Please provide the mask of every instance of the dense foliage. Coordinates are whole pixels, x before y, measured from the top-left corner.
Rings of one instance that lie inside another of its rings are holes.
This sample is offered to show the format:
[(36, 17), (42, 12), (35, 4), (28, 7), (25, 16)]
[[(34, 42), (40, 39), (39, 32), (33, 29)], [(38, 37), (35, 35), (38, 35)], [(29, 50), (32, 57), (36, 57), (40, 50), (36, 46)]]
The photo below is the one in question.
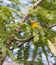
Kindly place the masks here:
[[(27, 10), (26, 8), (30, 7), (28, 6), (29, 4), (25, 4), (19, 0), (9, 0), (4, 2), (4, 0), (0, 0), (0, 59), (2, 56), (3, 58), (5, 54), (10, 57), (16, 62), (23, 63), (26, 65), (38, 65), (36, 64), (41, 65), (45, 65), (45, 64), (42, 59), (42, 54), (44, 54), (45, 55), (48, 62), (48, 65), (49, 65), (49, 59), (48, 61), (49, 54), (52, 58), (53, 57), (56, 59), (54, 56), (55, 56), (55, 54), (51, 52), (51, 50), (48, 44), (49, 44), (48, 41), (48, 40), (52, 42), (53, 46), (54, 45), (56, 36), (56, 32), (51, 28), (54, 27), (56, 24), (56, 0), (44, 0), (42, 4), (39, 6), (38, 6), (34, 9), (30, 8)], [(10, 47), (9, 48), (6, 46), (7, 40), (9, 40), (12, 34), (15, 34), (17, 36), (18, 40), (13, 40)], [(25, 22), (23, 23), (22, 24), (21, 20), (25, 15), (25, 13), (26, 15), (29, 10), (29, 16)], [(28, 3), (30, 3), (32, 5), (38, 0), (31, 0), (33, 1), (28, 1)], [(21, 27), (19, 31), (17, 31), (14, 29), (18, 26), (20, 26)], [(18, 49), (18, 51), (17, 51), (15, 55), (13, 51), (16, 49)], [(29, 39), (32, 35), (34, 38), (29, 40), (28, 37)], [(35, 22), (34, 23), (34, 24), (31, 23)], [(31, 60), (31, 61), (29, 60), (30, 58)], [(56, 46), (54, 46), (55, 47), (56, 49)], [(22, 11), (23, 9), (23, 13)]]

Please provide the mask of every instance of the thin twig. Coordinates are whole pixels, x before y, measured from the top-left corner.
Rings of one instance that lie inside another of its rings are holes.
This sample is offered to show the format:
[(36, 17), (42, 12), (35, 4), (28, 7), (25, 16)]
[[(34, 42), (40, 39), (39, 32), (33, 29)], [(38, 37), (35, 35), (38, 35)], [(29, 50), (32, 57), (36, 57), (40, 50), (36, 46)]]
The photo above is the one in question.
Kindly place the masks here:
[[(16, 38), (18, 37), (14, 35), (13, 39), (16, 41), (23, 42), (28, 40), (32, 38), (34, 36), (29, 36), (28, 38), (22, 39)], [(12, 40), (11, 39), (11, 41), (12, 41)]]
[(50, 29), (56, 26), (56, 24), (51, 26), (47, 29)]
[[(27, 42), (31, 41), (34, 37), (35, 36), (29, 36), (28, 38), (24, 39), (21, 41), (21, 39), (16, 41), (20, 41), (19, 42), (17, 46), (18, 47), (22, 47), (20, 46)], [(15, 48), (11, 48), (8, 50), (13, 50)]]
[(27, 42), (31, 41), (34, 37), (35, 36), (30, 36), (30, 37), (26, 39), (22, 42), (19, 44), (18, 43), (18, 47), (19, 47), (25, 43), (26, 42)]

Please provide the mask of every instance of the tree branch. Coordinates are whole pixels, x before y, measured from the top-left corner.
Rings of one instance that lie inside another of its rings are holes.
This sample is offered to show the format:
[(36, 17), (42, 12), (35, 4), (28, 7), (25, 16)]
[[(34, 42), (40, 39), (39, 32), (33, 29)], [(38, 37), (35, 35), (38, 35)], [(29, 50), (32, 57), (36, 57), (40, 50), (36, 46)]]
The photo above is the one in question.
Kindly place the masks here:
[[(34, 37), (35, 36), (29, 36), (28, 38), (24, 39), (20, 39), (16, 40), (20, 42), (19, 43), (17, 47), (22, 47), (20, 46), (27, 42), (31, 41)], [(12, 48), (8, 50), (13, 50), (15, 48)]]
[(18, 47), (19, 47), (25, 43), (26, 42), (27, 42), (31, 41), (34, 37), (35, 36), (30, 36), (30, 37), (26, 39), (22, 42), (19, 44), (18, 43)]
[[(14, 35), (13, 39), (17, 41), (22, 42), (29, 40), (33, 37), (35, 36), (29, 36), (29, 38), (24, 39), (20, 39), (15, 36), (17, 35)], [(12, 40), (11, 39), (11, 41), (12, 41)]]
[[(32, 7), (32, 9), (36, 9), (34, 8), (38, 6), (44, 1), (42, 0), (38, 0)], [(29, 16), (29, 12), (22, 18), (21, 22), (24, 23), (25, 21)]]
[(56, 24), (51, 26), (47, 29), (50, 29), (56, 26)]
[[(42, 4), (41, 3), (45, 0), (38, 0), (34, 5), (33, 4), (31, 8), (34, 9), (38, 6)], [(22, 18), (21, 22), (24, 23), (29, 16), (29, 12)], [(15, 29), (17, 32), (20, 28), (21, 27), (16, 27)]]
[(3, 58), (2, 56), (0, 59), (0, 65), (2, 65), (5, 60), (6, 56), (5, 54)]
[[(11, 37), (14, 37), (12, 36), (10, 37), (12, 38), (8, 40), (6, 44), (6, 47), (9, 49), (12, 41), (15, 39)], [(39, 6), (44, 0), (38, 0), (32, 7), (34, 10), (35, 8), (35, 7)], [(24, 23), (29, 16), (29, 12), (22, 18), (21, 22)], [(6, 54), (4, 57), (0, 58), (0, 65), (2, 65), (6, 57)], [(18, 46), (20, 46), (24, 43), (31, 40), (33, 37), (30, 37), (30, 38), (26, 40), (20, 45)], [(15, 30), (19, 31), (21, 27), (17, 27), (15, 28), (19, 28)]]

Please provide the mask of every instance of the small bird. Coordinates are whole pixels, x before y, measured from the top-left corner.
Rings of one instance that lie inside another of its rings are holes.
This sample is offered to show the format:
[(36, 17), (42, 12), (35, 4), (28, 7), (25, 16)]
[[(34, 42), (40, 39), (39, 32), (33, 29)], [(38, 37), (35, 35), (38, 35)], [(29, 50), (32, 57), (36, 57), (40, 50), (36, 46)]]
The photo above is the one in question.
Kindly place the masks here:
[(39, 27), (39, 23), (33, 20), (30, 21), (31, 23), (32, 28), (38, 28)]

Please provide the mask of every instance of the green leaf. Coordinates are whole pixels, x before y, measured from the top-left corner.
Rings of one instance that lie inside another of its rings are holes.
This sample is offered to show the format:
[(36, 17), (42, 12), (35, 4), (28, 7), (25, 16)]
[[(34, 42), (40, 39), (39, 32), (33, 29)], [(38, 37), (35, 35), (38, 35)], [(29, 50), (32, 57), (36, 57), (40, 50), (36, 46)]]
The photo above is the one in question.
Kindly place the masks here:
[(15, 61), (16, 59), (14, 54), (12, 53), (14, 52), (8, 51), (8, 54), (11, 59)]
[(7, 53), (7, 49), (4, 45), (2, 48), (2, 55), (3, 57), (6, 56)]
[(34, 38), (34, 42), (38, 42), (39, 39), (39, 35), (36, 35)]

